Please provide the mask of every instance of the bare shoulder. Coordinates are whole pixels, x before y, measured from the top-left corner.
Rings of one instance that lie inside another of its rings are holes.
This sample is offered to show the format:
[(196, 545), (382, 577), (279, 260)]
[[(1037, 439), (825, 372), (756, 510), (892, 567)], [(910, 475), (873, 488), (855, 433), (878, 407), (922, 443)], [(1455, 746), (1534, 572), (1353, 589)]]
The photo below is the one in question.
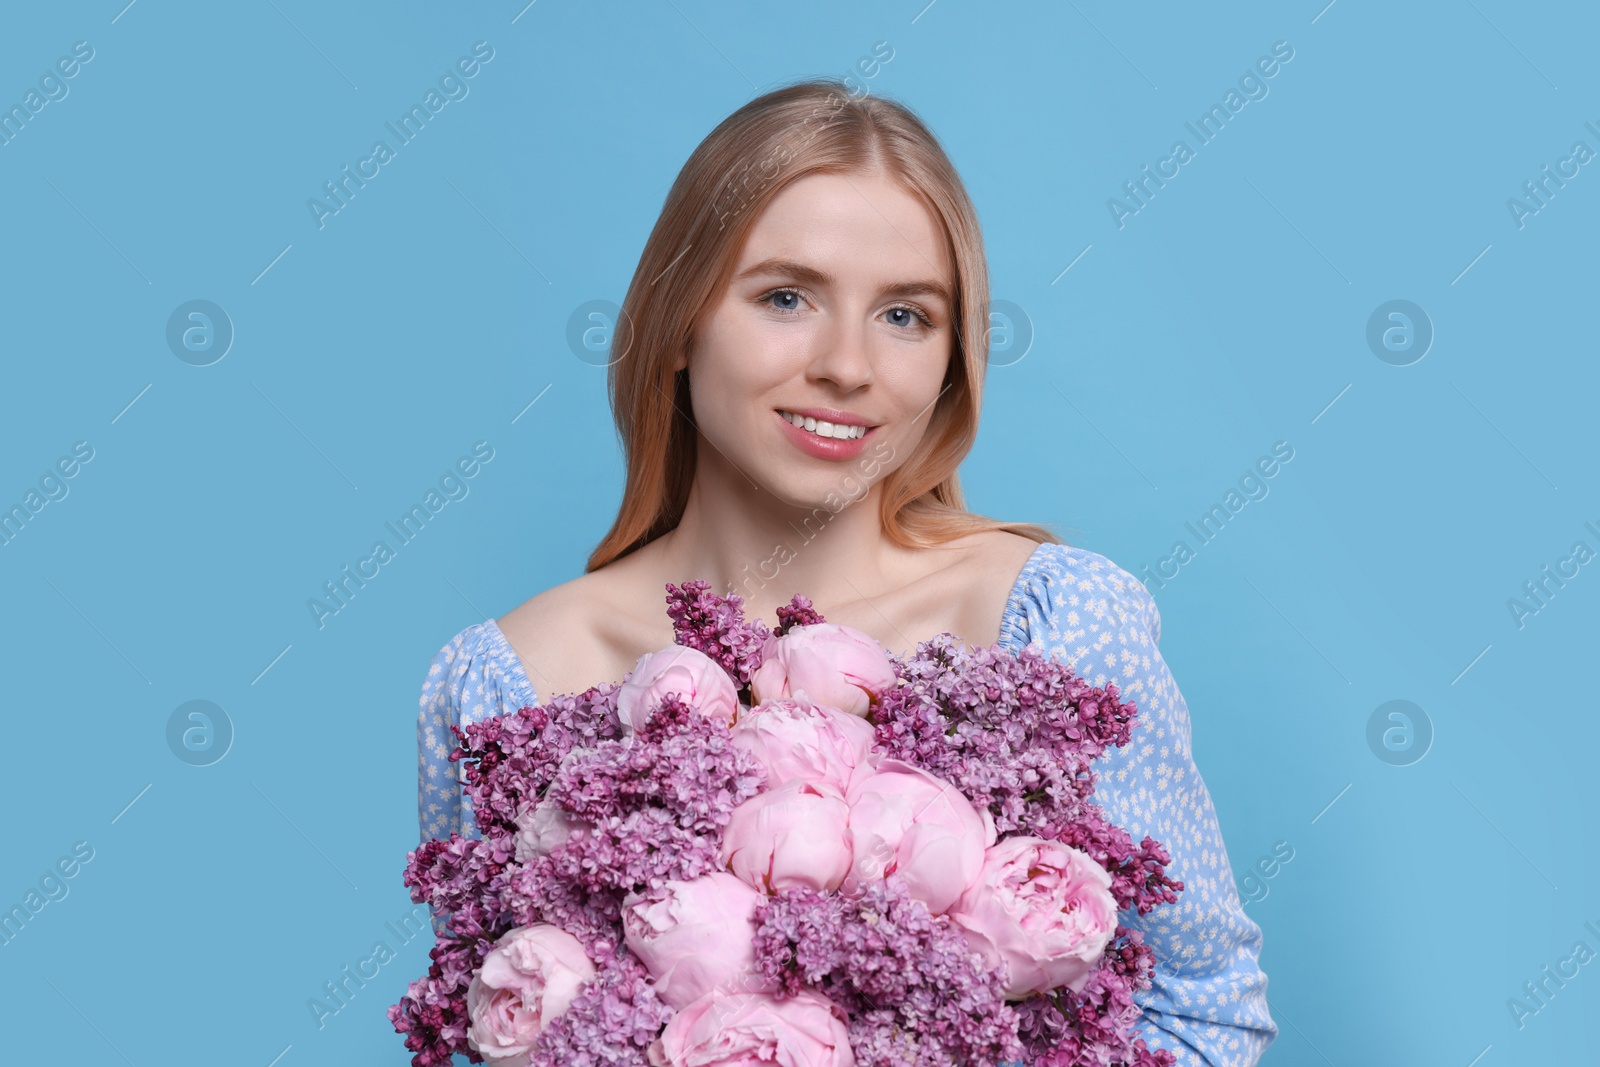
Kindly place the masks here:
[(973, 643), (988, 645), (1000, 641), (1002, 620), (1020, 576), (1041, 542), (1004, 530), (992, 530), (976, 536), (971, 550), (974, 561), (968, 565), (969, 575), (962, 607), (964, 630), (954, 631), (977, 639)]
[[(596, 684), (620, 680), (637, 658), (629, 650), (648, 646), (645, 621), (629, 614), (630, 598), (625, 595), (625, 569), (614, 564), (551, 587), (525, 601), (496, 621), (519, 658), (541, 703), (554, 696), (580, 692)], [(670, 623), (662, 614), (670, 641)]]
[(897, 602), (899, 623), (892, 634), (878, 635), (880, 642), (898, 651), (912, 639), (920, 640), (942, 630), (958, 635), (972, 645), (988, 645), (998, 641), (1002, 616), (1018, 578), (1040, 542), (1008, 531), (991, 530), (961, 537), (931, 549), (930, 570), (906, 589), (904, 599)]
[(974, 540), (974, 551), (977, 559), (989, 569), (989, 575), (998, 574), (1008, 580), (1014, 579), (1041, 544), (1030, 538), (1004, 530), (991, 530), (977, 536)]
[(1005, 530), (989, 530), (956, 539), (939, 548), (944, 556), (936, 571), (945, 581), (939, 583), (951, 591), (981, 600), (1007, 596), (1016, 578), (1039, 545), (1035, 540)]
[(551, 587), (528, 599), (497, 620), (502, 631), (515, 643), (518, 638), (536, 639), (553, 635), (580, 622), (573, 614), (581, 613), (591, 600), (598, 584), (597, 574), (590, 573)]

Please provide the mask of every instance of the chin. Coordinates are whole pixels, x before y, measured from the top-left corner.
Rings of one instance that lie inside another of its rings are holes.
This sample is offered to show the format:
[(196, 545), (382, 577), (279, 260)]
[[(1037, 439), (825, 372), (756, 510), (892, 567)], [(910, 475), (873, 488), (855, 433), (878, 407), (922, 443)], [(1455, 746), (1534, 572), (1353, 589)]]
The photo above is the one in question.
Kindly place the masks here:
[(796, 509), (825, 512), (833, 516), (863, 498), (870, 487), (856, 470), (842, 470), (832, 476), (825, 474), (808, 478), (792, 478), (780, 484), (773, 495), (785, 504)]

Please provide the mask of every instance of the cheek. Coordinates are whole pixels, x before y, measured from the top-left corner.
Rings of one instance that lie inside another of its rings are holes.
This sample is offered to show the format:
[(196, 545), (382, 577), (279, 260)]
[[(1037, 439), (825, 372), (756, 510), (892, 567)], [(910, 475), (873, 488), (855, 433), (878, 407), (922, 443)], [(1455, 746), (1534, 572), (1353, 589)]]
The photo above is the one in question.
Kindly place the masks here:
[(703, 414), (708, 422), (748, 425), (792, 393), (785, 385), (801, 381), (804, 373), (805, 349), (800, 332), (727, 315), (713, 321), (697, 344), (690, 362), (691, 391), (695, 399), (697, 418)]
[(696, 347), (689, 365), (690, 394), (695, 422), (706, 436), (725, 449), (736, 446), (741, 436), (750, 432), (762, 414), (763, 402), (774, 394), (763, 368), (762, 354), (752, 338), (737, 331), (722, 330), (709, 333)]
[(910, 350), (879, 362), (878, 385), (881, 392), (893, 397), (897, 432), (902, 433), (910, 432), (912, 420), (917, 420), (916, 435), (924, 432), (941, 393), (950, 358), (937, 350), (920, 348)]

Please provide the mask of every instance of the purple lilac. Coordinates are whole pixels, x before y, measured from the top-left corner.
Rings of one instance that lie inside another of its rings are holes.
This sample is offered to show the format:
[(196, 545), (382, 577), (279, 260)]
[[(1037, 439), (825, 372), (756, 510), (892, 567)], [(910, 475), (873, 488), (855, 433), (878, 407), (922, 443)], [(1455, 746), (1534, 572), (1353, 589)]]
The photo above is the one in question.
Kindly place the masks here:
[(1134, 1028), (1141, 1016), (1141, 1009), (1132, 996), (1134, 990), (1148, 986), (1154, 955), (1143, 943), (1139, 932), (1119, 925), (1106, 953), (1079, 994), (1060, 989), (1055, 996), (1033, 996), (1018, 1004), (1019, 1031), (1032, 1067), (1101, 1067), (1112, 1063), (1136, 1067), (1170, 1067), (1175, 1057), (1169, 1050), (1150, 1050), (1142, 1038), (1134, 1037)]
[(779, 636), (783, 636), (791, 629), (796, 626), (810, 625), (825, 622), (824, 617), (814, 609), (810, 599), (803, 595), (797, 594), (791, 598), (790, 604), (777, 607), (776, 613), (780, 621), (774, 632)]
[(754, 671), (760, 665), (766, 640), (770, 634), (782, 636), (795, 626), (825, 622), (805, 595), (796, 594), (788, 604), (777, 607), (778, 625), (773, 631), (760, 619), (747, 621), (743, 613), (743, 598), (735, 594), (723, 596), (710, 592), (708, 581), (692, 580), (679, 586), (667, 582), (667, 612), (674, 622), (675, 642), (702, 651), (724, 668), (740, 688), (747, 686)]
[(658, 999), (645, 967), (625, 948), (603, 941), (589, 948), (597, 969), (596, 977), (584, 985), (570, 1005), (541, 1035), (528, 1067), (648, 1067), (647, 1049), (674, 1013)]
[(997, 1063), (1021, 1057), (1015, 1011), (1004, 1001), (1002, 975), (971, 950), (964, 934), (947, 916), (933, 916), (922, 901), (914, 899), (899, 874), (892, 874), (852, 899), (803, 887), (785, 889), (758, 905), (755, 945), (758, 970), (789, 996), (808, 986), (829, 996), (849, 1013), (852, 1050), (860, 1067), (951, 1067), (971, 1063)]
[(387, 1009), (387, 1016), (396, 1031), (406, 1034), (404, 1045), (414, 1053), (412, 1063), (417, 1067), (450, 1067), (454, 1053), (465, 1055), (472, 1063), (483, 1062), (482, 1057), (470, 1048), (466, 1040), (468, 1017), (465, 1004), (466, 990), (491, 946), (491, 942), (474, 940), (463, 941), (441, 937), (430, 951), (431, 964), (427, 977), (411, 982), (401, 1000)]
[[(417, 903), (425, 901), (446, 920), (449, 943), (472, 946), (474, 970), (493, 941), (512, 927), (547, 921), (578, 936), (592, 954), (619, 940), (620, 904), (627, 891), (705, 873), (716, 865), (720, 834), (733, 807), (760, 790), (766, 772), (750, 754), (732, 746), (728, 724), (687, 710), (672, 693), (661, 702), (638, 737), (613, 737), (614, 703), (609, 691), (597, 689), (561, 704), (572, 718), (557, 726), (540, 706), (467, 726), (454, 757), (474, 758), (467, 771), (484, 838), (431, 841), (410, 853), (404, 879)], [(457, 983), (432, 973), (396, 1007), (391, 1018), (418, 1056), (436, 1057), (443, 1048), (466, 1054), (464, 999), (470, 971)], [(590, 822), (549, 854), (522, 866), (514, 862), (515, 813), (543, 798), (551, 799), (572, 817)]]
[(514, 832), (517, 813), (543, 793), (568, 754), (623, 735), (616, 711), (617, 685), (608, 683), (575, 695), (557, 696), (544, 705), (526, 706), (509, 715), (492, 717), (462, 729), (451, 724), (459, 743), (450, 760), (468, 760), (466, 780), (476, 822), (483, 836)]
[(1142, 916), (1161, 903), (1173, 903), (1184, 884), (1167, 876), (1166, 871), (1170, 856), (1161, 845), (1147, 835), (1136, 848), (1125, 830), (1106, 821), (1103, 811), (1095, 804), (1085, 804), (1076, 821), (1048, 824), (1040, 829), (1039, 836), (1073, 846), (1089, 854), (1112, 875), (1112, 893), (1120, 910), (1133, 906)]
[(512, 853), (507, 840), (467, 839), (453, 833), (449, 839), (430, 841), (409, 854), (402, 882), (411, 889), (411, 899), (417, 903), (427, 902), (435, 914), (448, 916), (447, 923), (451, 936), (463, 938), (494, 937), (505, 928), (504, 914), (498, 903), (500, 891), (508, 877)]
[(762, 651), (769, 629), (760, 619), (747, 623), (742, 612), (742, 597), (732, 594), (725, 597), (709, 592), (709, 583), (703, 580), (690, 580), (679, 586), (667, 582), (667, 612), (674, 622), (675, 642), (704, 653), (720, 665), (741, 688), (748, 685), (751, 675), (761, 662)]
[(945, 633), (923, 642), (896, 664), (905, 683), (886, 692), (872, 713), (877, 750), (918, 766), (956, 785), (976, 806), (989, 808), (998, 834), (1024, 833), (1083, 847), (1112, 874), (1118, 907), (1137, 905), (1141, 913), (1173, 899), (1181, 884), (1165, 877), (1168, 855), (1151, 839), (1136, 849), (1125, 832), (1108, 824), (1093, 802), (1092, 762), (1112, 746), (1128, 744), (1137, 712), (1135, 705), (1120, 701), (1116, 686), (1094, 687), (1032, 645), (1013, 656), (994, 646), (969, 649)]
[(734, 807), (760, 791), (766, 771), (752, 755), (733, 746), (728, 724), (695, 712), (670, 692), (654, 709), (643, 730), (633, 737), (601, 741), (590, 748), (572, 751), (560, 765), (543, 798), (580, 823), (564, 843), (512, 874), (502, 898), (516, 925), (551, 921), (591, 945), (605, 938), (620, 920), (621, 901), (629, 892), (673, 880), (689, 880), (717, 868), (721, 834)]

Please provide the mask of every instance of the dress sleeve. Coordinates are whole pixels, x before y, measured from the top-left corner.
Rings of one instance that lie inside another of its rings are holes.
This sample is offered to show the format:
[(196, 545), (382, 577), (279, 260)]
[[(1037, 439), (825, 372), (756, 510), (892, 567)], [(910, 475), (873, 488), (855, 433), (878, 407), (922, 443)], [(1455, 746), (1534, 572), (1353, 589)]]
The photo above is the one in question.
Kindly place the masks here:
[(462, 829), (462, 799), (458, 763), (452, 763), (448, 758), (456, 743), (449, 725), (460, 724), (462, 688), (465, 682), (469, 657), (464, 650), (469, 632), (463, 631), (451, 639), (431, 660), (422, 687), (417, 725), (418, 755), (418, 796), (419, 844), (434, 838), (443, 839)]
[(418, 754), (418, 819), (419, 843), (457, 833), (470, 839), (480, 836), (469, 801), (462, 788), (464, 766), (448, 759), (457, 743), (450, 725), (461, 726), (514, 711), (537, 700), (518, 657), (493, 620), (467, 626), (442, 647), (431, 660), (421, 690), (417, 728)]
[(1192, 757), (1189, 709), (1157, 647), (1161, 619), (1152, 595), (1133, 575), (1098, 554), (1077, 550), (1061, 554), (1048, 579), (1045, 646), (1096, 687), (1115, 681), (1122, 699), (1138, 706), (1131, 742), (1096, 761), (1096, 798), (1110, 819), (1128, 831), (1136, 843), (1147, 834), (1160, 842), (1172, 858), (1168, 873), (1185, 884), (1175, 904), (1160, 905), (1142, 918), (1130, 908), (1122, 921), (1141, 932), (1156, 956), (1151, 989), (1135, 995), (1146, 1016), (1142, 1033), (1150, 1047), (1171, 1050), (1179, 1067), (1251, 1067), (1279, 1032), (1266, 1001), (1267, 978), (1258, 964), (1263, 932), (1242, 908), (1211, 797)]

